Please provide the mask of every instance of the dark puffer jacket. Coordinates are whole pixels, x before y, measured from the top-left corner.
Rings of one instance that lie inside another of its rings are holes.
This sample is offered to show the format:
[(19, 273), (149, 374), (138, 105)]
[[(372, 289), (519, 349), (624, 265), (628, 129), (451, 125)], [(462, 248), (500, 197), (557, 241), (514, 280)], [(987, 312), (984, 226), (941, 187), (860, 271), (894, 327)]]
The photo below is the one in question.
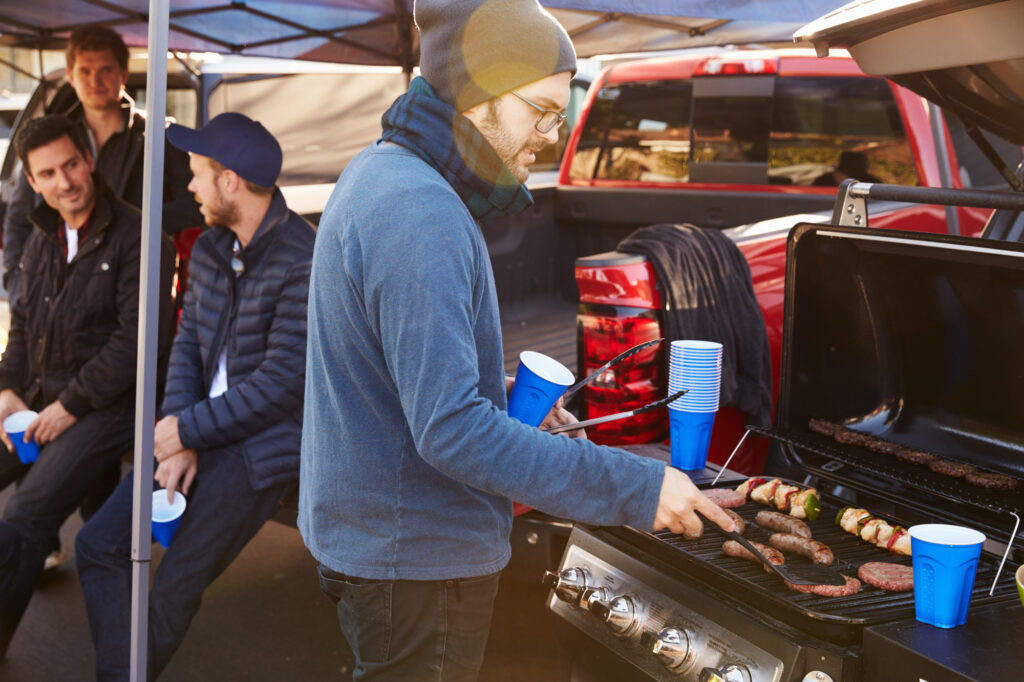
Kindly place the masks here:
[[(25, 246), (19, 272), (23, 294), (14, 305), (8, 344), (0, 364), (0, 390), (11, 388), (30, 406), (39, 409), (58, 399), (69, 413), (79, 418), (94, 410), (134, 404), (137, 349), (141, 227), (140, 211), (114, 196), (100, 175), (93, 173), (97, 201), (89, 221), (88, 232), (71, 264), (66, 262), (59, 231), (64, 229), (58, 212), (43, 203), (29, 215), (35, 227)], [(174, 253), (168, 237), (162, 238), (161, 317), (158, 356), (166, 360), (173, 331), (171, 293)]]
[[(257, 489), (298, 478), (305, 367), (307, 294), (315, 230), (309, 223), (288, 209), (279, 190), (275, 190), (270, 208), (249, 244), (240, 253), (246, 270), (236, 278), (231, 266), (234, 233), (222, 227), (204, 232), (193, 246), (189, 282), (177, 335), (172, 350), (163, 413), (179, 417), (179, 435), (183, 446), (202, 450), (240, 443), (243, 450), (251, 484)], [(216, 398), (208, 398), (222, 348), (226, 348), (228, 390)]]

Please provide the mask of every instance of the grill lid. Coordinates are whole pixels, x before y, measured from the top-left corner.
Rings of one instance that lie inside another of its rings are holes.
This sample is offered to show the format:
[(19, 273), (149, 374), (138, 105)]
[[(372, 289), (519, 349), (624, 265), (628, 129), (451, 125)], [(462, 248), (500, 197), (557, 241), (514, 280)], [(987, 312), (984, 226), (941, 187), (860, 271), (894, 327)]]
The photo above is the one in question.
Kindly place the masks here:
[(801, 224), (792, 231), (788, 245), (782, 379), (773, 435), (800, 447), (782, 448), (791, 466), (821, 469), (813, 460), (823, 458), (836, 461), (835, 470), (869, 467), (879, 477), (916, 490), (939, 506), (942, 496), (973, 505), (1020, 512), (1024, 481), (1013, 492), (996, 492), (930, 471), (925, 465), (903, 463), (892, 455), (869, 453), (861, 446), (836, 444), (810, 431), (809, 419), (821, 418), (863, 434), (1017, 479), (1024, 479), (1024, 398), (1024, 245), (939, 235)]

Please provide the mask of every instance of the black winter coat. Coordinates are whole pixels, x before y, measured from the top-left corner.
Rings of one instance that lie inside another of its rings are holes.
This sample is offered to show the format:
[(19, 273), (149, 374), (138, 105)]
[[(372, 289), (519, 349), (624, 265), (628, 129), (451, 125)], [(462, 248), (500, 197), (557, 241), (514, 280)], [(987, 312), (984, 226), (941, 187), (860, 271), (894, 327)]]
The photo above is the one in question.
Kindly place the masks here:
[[(87, 233), (74, 259), (67, 264), (59, 231), (65, 229), (58, 213), (44, 203), (28, 215), (35, 226), (24, 247), (19, 273), (22, 294), (13, 307), (8, 343), (0, 364), (0, 389), (13, 389), (31, 408), (40, 409), (59, 399), (66, 410), (79, 419), (93, 410), (134, 405), (137, 350), (141, 230), (140, 211), (115, 197), (99, 174), (93, 173), (96, 198)], [(169, 239), (163, 236), (160, 280), (161, 316), (158, 356), (166, 360), (173, 332), (172, 279), (175, 255)]]
[[(190, 263), (189, 281), (169, 368), (162, 413), (179, 417), (178, 433), (183, 446), (200, 450), (236, 445), (242, 447), (251, 484), (257, 489), (298, 478), (305, 368), (307, 295), (315, 231), (312, 225), (288, 209), (279, 190), (275, 190), (270, 207), (249, 244), (240, 253), (245, 269), (237, 278), (231, 266), (235, 234), (224, 227), (205, 231), (195, 242)], [(209, 398), (210, 385), (217, 371), (221, 350), (226, 348), (228, 390), (216, 398)]]

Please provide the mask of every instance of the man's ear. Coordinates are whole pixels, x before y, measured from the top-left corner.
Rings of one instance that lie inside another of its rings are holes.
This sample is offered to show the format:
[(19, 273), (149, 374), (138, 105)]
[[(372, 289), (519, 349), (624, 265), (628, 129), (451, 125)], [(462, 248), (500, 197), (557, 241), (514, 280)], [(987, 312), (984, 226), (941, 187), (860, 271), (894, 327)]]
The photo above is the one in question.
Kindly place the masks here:
[(26, 164), (26, 166), (23, 170), (31, 188), (37, 194), (41, 194), (35, 182), (33, 177)]
[(241, 183), (241, 179), (235, 172), (230, 169), (225, 169), (220, 175), (219, 180), (222, 184), (222, 189), (227, 192), (234, 194), (239, 190)]

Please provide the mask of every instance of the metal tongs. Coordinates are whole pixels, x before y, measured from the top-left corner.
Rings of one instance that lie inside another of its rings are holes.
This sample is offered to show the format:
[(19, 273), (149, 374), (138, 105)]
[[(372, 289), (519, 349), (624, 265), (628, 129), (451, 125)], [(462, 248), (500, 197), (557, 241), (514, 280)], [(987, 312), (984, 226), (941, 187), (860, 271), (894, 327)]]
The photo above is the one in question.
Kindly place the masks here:
[(762, 564), (776, 573), (785, 580), (796, 585), (831, 585), (840, 586), (846, 584), (846, 578), (832, 567), (816, 564), (790, 564), (786, 563), (779, 565), (772, 564), (754, 545), (739, 533), (727, 531), (712, 523), (711, 526), (716, 530), (727, 537), (738, 542), (750, 552), (761, 559)]
[(592, 381), (610, 367), (643, 350), (653, 345), (664, 341), (664, 337), (642, 343), (627, 350), (606, 363), (578, 382), (567, 389), (562, 398), (566, 404), (573, 394)]
[(630, 411), (626, 411), (574, 423), (557, 426), (549, 429), (545, 429), (546, 432), (554, 434), (569, 431), (575, 430), (610, 421), (626, 418), (652, 411), (665, 406), (674, 401), (686, 393), (685, 389), (672, 395), (639, 408)]

